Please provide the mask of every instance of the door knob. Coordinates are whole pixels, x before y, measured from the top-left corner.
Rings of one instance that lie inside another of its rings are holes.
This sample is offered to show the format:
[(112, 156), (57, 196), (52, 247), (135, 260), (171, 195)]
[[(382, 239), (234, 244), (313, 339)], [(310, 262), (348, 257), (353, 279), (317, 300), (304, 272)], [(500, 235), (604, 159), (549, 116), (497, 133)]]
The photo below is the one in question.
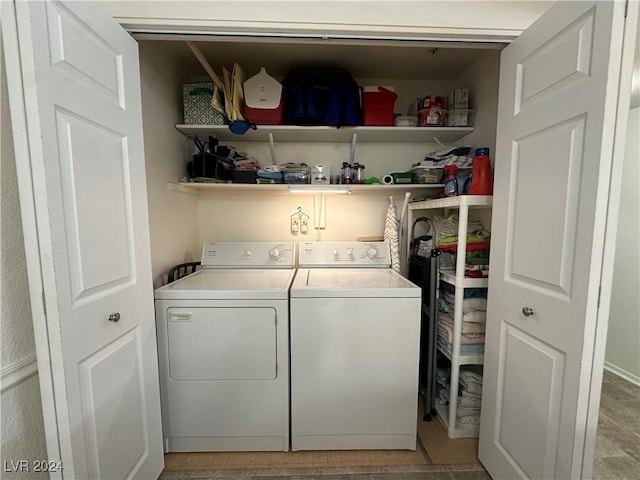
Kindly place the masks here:
[(523, 315), (527, 317), (533, 315), (534, 313), (533, 309), (528, 307), (523, 307), (522, 310)]
[(120, 320), (120, 313), (116, 312), (111, 314), (110, 314), (108, 318), (109, 321), (116, 323)]

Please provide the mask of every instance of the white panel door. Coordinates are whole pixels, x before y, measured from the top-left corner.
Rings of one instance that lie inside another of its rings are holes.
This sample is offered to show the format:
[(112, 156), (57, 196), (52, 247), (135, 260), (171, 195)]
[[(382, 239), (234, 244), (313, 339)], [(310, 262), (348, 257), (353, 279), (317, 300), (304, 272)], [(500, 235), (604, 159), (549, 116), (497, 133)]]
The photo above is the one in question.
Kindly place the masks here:
[(163, 457), (144, 161), (138, 55), (136, 42), (102, 11), (92, 4), (53, 2), (6, 3), (3, 7), (3, 30), (16, 148), (28, 263), (44, 409), (55, 414), (45, 415), (49, 460), (62, 460), (64, 471), (53, 474), (65, 478), (117, 479), (126, 478), (157, 478), (163, 467)]
[(492, 244), (479, 457), (493, 478), (579, 478), (583, 460), (596, 319), (615, 124), (624, 22), (624, 3), (559, 2), (502, 53), (492, 236)]

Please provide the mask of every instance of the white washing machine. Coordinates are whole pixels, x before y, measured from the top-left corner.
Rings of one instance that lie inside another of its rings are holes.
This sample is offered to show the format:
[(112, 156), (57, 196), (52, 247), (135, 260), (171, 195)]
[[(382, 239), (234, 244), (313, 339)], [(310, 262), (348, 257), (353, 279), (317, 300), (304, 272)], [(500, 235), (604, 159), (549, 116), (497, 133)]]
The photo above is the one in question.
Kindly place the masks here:
[(289, 327), (288, 291), (295, 273), (295, 243), (231, 243), (209, 242), (203, 245), (202, 270), (155, 290), (156, 317), (165, 451), (287, 451), (289, 447)]
[(292, 450), (359, 449), (416, 449), (418, 386), (421, 289), (390, 269), (390, 252), (387, 242), (308, 242), (299, 244), (299, 268), (290, 291), (291, 405)]

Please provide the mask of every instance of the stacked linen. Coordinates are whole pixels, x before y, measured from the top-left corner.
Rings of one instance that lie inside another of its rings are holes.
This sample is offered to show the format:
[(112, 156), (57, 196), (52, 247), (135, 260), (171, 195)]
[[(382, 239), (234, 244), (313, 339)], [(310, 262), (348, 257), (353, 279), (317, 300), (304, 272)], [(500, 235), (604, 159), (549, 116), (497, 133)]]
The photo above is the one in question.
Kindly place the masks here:
[[(461, 347), (464, 346), (485, 343), (485, 323), (480, 323), (466, 322), (462, 321), (462, 332), (460, 340)], [(449, 314), (443, 313), (439, 316), (438, 327), (438, 335), (440, 340), (447, 345), (453, 345), (453, 330), (454, 318)]]
[[(478, 425), (480, 421), (482, 386), (482, 374), (461, 367), (459, 375), (459, 386), (457, 394), (457, 398), (456, 419), (458, 423), (468, 425)], [(436, 397), (436, 404), (443, 406), (449, 406), (451, 399), (451, 393), (448, 385), (449, 383), (450, 373), (449, 369), (438, 369), (436, 372), (436, 380), (441, 387)]]
[(279, 165), (269, 165), (257, 171), (257, 178), (256, 182), (259, 184), (268, 183), (274, 184), (277, 183), (279, 184), (284, 182), (283, 167)]
[[(460, 343), (460, 354), (466, 354), (484, 353), (487, 292), (487, 288), (469, 288), (464, 290), (462, 305), (462, 325)], [(453, 335), (455, 291), (455, 287), (443, 281), (438, 302), (439, 309), (438, 332), (438, 343), (449, 351), (453, 351)]]
[[(434, 227), (436, 234), (436, 244), (439, 245), (444, 244), (457, 243), (458, 228), (459, 222), (458, 215), (452, 215), (447, 218), (436, 215), (433, 219)], [(482, 223), (469, 217), (467, 224), (467, 232), (481, 231), (484, 230)], [(455, 237), (452, 241), (447, 238), (449, 237)]]
[[(467, 228), (467, 240), (465, 262), (465, 276), (474, 277), (484, 277), (488, 276), (489, 253), (489, 232), (485, 231), (483, 225), (479, 221), (469, 218)], [(458, 239), (458, 227), (459, 221), (457, 215), (452, 215), (446, 218), (438, 216), (434, 217), (434, 225), (437, 233), (436, 238), (437, 248), (443, 252), (448, 252), (452, 254), (457, 253)], [(441, 258), (441, 268), (455, 270), (455, 257), (444, 260)]]
[(457, 411), (457, 421), (462, 424), (478, 425), (480, 422), (480, 412), (482, 392), (482, 375), (473, 371), (461, 367), (459, 375), (459, 392), (458, 403), (459, 407)]

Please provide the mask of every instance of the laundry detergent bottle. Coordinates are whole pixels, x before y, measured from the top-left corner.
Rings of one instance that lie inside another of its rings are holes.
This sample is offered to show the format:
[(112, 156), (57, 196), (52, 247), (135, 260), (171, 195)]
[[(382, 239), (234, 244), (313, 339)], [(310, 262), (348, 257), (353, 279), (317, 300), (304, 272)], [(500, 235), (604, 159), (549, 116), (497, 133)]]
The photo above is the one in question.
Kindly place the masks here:
[(443, 191), (443, 197), (448, 197), (457, 196), (458, 192), (458, 184), (456, 176), (457, 169), (459, 168), (455, 165), (446, 165), (444, 168), (446, 180), (445, 181)]
[(488, 147), (484, 147), (476, 149), (472, 166), (471, 183), (468, 193), (470, 195), (492, 195), (493, 187), (493, 176)]

